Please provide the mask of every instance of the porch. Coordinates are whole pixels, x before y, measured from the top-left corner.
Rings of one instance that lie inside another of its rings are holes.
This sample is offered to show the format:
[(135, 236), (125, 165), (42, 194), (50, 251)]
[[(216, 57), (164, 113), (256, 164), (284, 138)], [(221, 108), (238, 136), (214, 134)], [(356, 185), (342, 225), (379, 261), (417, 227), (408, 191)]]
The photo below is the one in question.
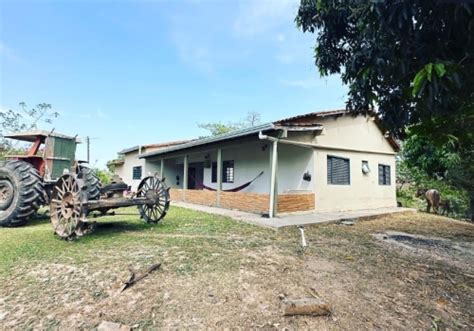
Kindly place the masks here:
[(315, 196), (311, 176), (314, 165), (314, 153), (312, 149), (297, 146), (283, 145), (276, 146), (276, 143), (252, 138), (229, 144), (222, 144), (213, 148), (201, 148), (179, 153), (168, 153), (155, 157), (146, 157), (146, 169), (149, 174), (158, 173), (161, 178), (166, 178), (166, 182), (170, 189), (170, 195), (172, 202), (181, 202), (207, 206), (238, 210), (272, 217), (279, 213), (288, 213), (306, 211), (311, 211), (315, 209)]

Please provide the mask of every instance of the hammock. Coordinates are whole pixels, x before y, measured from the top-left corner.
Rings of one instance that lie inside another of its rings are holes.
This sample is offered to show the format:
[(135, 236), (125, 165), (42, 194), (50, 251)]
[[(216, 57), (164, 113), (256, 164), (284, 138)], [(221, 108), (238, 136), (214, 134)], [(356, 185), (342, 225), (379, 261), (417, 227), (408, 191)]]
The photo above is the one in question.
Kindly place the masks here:
[[(256, 177), (250, 181), (244, 184), (234, 188), (230, 189), (223, 190), (221, 191), (228, 192), (236, 192), (240, 191), (244, 189), (250, 185), (261, 176), (263, 175), (264, 171), (261, 171)], [(200, 187), (210, 191), (217, 191), (216, 189), (209, 187), (205, 185), (201, 182), (202, 183), (198, 183)], [(191, 177), (195, 180), (196, 180), (192, 175)]]

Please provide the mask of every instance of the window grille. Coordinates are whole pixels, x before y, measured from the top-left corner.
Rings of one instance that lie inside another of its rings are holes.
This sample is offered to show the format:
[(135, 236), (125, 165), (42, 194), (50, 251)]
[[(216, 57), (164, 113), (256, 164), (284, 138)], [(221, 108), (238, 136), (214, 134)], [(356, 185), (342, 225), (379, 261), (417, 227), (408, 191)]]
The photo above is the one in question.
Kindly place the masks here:
[(391, 185), (391, 176), (390, 171), (391, 173), (390, 166), (386, 165), (379, 164), (378, 168), (379, 172), (378, 174), (379, 176), (379, 185)]
[(350, 161), (349, 159), (331, 156), (327, 156), (327, 178), (328, 184), (335, 185), (350, 185)]
[(142, 177), (142, 167), (140, 166), (136, 166), (138, 167), (133, 167), (132, 172), (132, 176), (133, 180), (140, 180)]

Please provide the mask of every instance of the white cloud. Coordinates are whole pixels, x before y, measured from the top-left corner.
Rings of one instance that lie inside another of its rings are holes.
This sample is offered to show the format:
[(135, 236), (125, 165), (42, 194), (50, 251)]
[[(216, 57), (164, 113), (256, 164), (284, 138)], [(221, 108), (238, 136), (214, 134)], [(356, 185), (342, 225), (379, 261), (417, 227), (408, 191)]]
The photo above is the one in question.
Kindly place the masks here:
[(246, 37), (251, 37), (268, 32), (283, 25), (287, 25), (289, 22), (293, 22), (298, 7), (299, 1), (297, 0), (254, 0), (252, 1), (242, 1), (240, 8), (239, 13), (233, 25), (234, 31), (237, 36)]
[(296, 80), (291, 80), (281, 79), (279, 80), (281, 84), (292, 87), (297, 87), (305, 89), (309, 89), (324, 86), (324, 80), (319, 79), (319, 80), (312, 77), (309, 77), (311, 78)]

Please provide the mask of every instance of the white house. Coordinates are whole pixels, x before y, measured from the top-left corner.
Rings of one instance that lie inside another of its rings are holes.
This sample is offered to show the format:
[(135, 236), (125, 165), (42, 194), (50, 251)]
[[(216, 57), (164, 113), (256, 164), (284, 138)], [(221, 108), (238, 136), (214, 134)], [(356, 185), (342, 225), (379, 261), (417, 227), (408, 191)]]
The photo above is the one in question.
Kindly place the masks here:
[(395, 157), (399, 147), (396, 141), (385, 133), (375, 116), (354, 116), (342, 110), (306, 114), (216, 136), (143, 152), (139, 156), (147, 172), (160, 174), (171, 188), (170, 193), (173, 200), (267, 214), (271, 217), (276, 214), (305, 211), (333, 211), (388, 207), (396, 207), (395, 168)]

